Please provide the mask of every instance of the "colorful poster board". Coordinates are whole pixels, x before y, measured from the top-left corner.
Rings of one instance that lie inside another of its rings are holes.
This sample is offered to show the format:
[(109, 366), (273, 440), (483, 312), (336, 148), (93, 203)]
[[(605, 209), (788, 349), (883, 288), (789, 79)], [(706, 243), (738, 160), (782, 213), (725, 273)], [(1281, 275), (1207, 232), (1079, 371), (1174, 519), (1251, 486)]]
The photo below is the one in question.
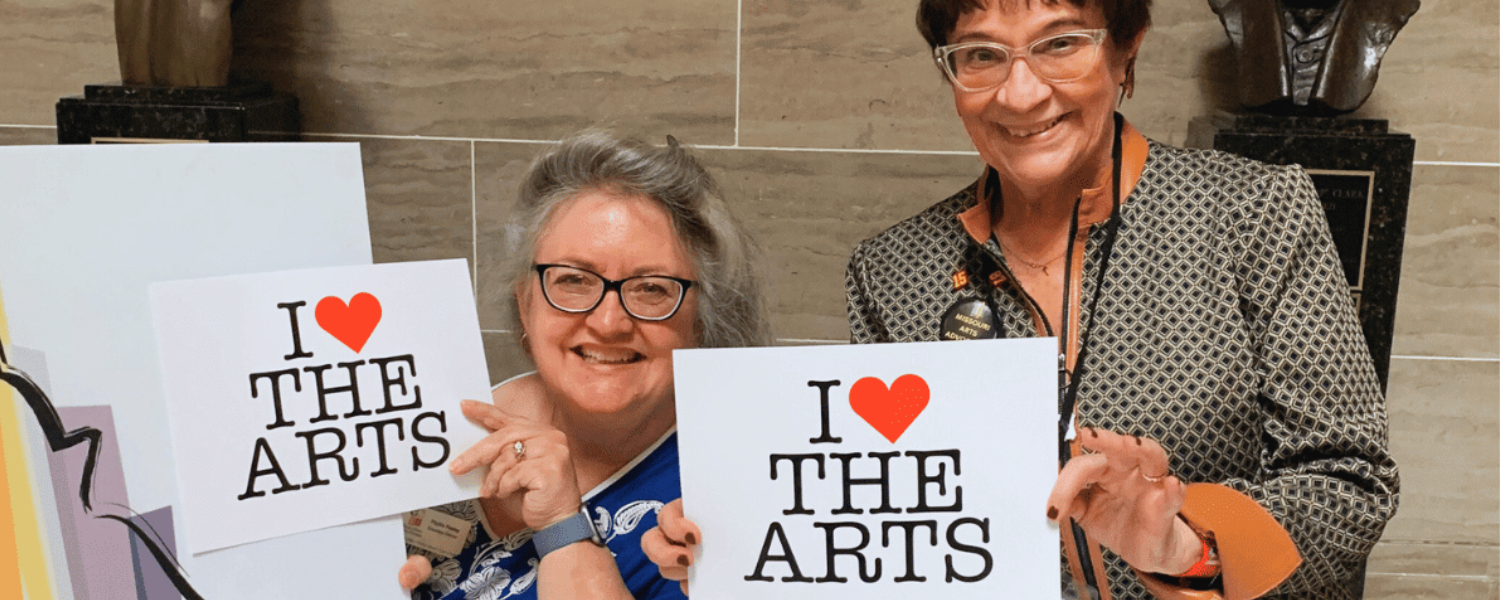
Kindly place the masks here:
[(488, 397), (488, 376), (467, 261), (449, 260), (292, 271), (153, 284), (150, 292), (189, 550), (196, 553), (478, 497), (481, 470), (456, 479), (445, 467), (448, 460), (484, 437), (487, 431), (463, 417), (458, 402)]
[(1046, 498), (1056, 477), (1056, 340), (1044, 339), (678, 351), (674, 355), (684, 511), (702, 529), (704, 538), (688, 582), (694, 599), (775, 598), (779, 600), (936, 597), (947, 598), (1044, 598), (1058, 595), (1058, 529), (1045, 518)]
[[(0, 518), (13, 524), (14, 535), (0, 538), (17, 557), (17, 579), (6, 579), (0, 596), (37, 600), (114, 598), (91, 582), (100, 563), (119, 570), (109, 588), (142, 599), (197, 597), (217, 600), (286, 597), (406, 598), (394, 581), (394, 568), (405, 559), (399, 515), (195, 555), (182, 551), (183, 522), (146, 290), (154, 282), (293, 269), (370, 264), (371, 256), (358, 145), (309, 143), (118, 146), (0, 147), (0, 350), (0, 455), (7, 482)], [(69, 465), (112, 442), (119, 459), (95, 459), (88, 507)], [(83, 530), (77, 515), (123, 543), (96, 544), (65, 532)], [(182, 575), (193, 593), (183, 593), (174, 581), (164, 591), (160, 584), (167, 573)], [(83, 426), (86, 436), (61, 436)]]

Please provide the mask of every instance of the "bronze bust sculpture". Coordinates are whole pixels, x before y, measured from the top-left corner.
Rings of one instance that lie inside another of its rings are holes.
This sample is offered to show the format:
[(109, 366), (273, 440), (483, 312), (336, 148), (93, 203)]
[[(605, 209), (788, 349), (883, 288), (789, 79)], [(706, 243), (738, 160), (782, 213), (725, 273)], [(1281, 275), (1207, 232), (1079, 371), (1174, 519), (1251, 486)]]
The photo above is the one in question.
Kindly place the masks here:
[(231, 0), (115, 0), (115, 27), (122, 82), (127, 85), (186, 87), (223, 86), (227, 84), (231, 50), (231, 34), (230, 23)]
[(84, 95), (60, 97), (56, 105), (58, 144), (117, 143), (169, 140), (192, 140), (214, 142), (245, 142), (298, 141), (301, 127), (297, 98), (274, 91), (271, 84), (230, 76), (232, 45), (231, 16), (244, 0), (113, 0), (121, 82), (85, 85)]
[(1420, 0), (1208, 0), (1213, 10), (1219, 15), (1237, 57), (1240, 103), (1253, 110), (1291, 116), (1334, 116), (1355, 110), (1368, 98), (1375, 84), (1381, 59), (1398, 32), (1420, 5)]

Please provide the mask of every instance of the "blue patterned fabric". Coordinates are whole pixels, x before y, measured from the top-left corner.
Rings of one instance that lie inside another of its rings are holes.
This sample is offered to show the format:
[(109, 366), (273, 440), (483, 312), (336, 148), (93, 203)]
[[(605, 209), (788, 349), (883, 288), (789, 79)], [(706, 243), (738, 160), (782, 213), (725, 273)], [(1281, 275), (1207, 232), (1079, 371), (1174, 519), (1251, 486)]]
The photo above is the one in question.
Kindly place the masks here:
[[(684, 599), (677, 582), (663, 579), (641, 550), (640, 536), (657, 524), (657, 513), (665, 503), (680, 497), (680, 489), (676, 435), (672, 433), (615, 481), (585, 500), (585, 506), (594, 517), (596, 526), (613, 554), (627, 588), (636, 599)], [(445, 559), (410, 545), (406, 546), (408, 555), (422, 554), (433, 561), (433, 574), (411, 594), (414, 600), (478, 600), (535, 599), (538, 558), (531, 540), (532, 530), (524, 529), (499, 539), (494, 538), (483, 523), (477, 499), (431, 508), (473, 523), (468, 542), (457, 557)]]

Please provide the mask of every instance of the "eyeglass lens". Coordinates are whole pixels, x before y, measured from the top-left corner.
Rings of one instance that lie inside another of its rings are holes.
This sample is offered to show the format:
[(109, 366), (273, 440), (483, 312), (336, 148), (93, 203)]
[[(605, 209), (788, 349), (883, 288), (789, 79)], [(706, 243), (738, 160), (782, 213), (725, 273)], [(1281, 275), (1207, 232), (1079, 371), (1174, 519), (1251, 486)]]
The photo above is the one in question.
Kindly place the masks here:
[[(563, 266), (548, 266), (542, 273), (542, 283), (543, 291), (550, 303), (561, 310), (579, 312), (590, 310), (600, 302), (606, 291), (606, 283), (601, 276), (585, 270)], [(685, 289), (682, 283), (671, 278), (658, 276), (638, 276), (621, 280), (619, 288), (619, 298), (627, 312), (636, 317), (646, 319), (665, 319), (674, 313), (683, 296)]]
[[(1051, 37), (1036, 41), (1028, 47), (1026, 57), (1029, 66), (1038, 77), (1051, 81), (1067, 81), (1081, 77), (1093, 67), (1099, 43), (1094, 36), (1083, 32), (1075, 32)], [(1012, 50), (998, 44), (959, 44), (945, 50), (944, 67), (960, 86), (971, 89), (988, 89), (1004, 83), (1012, 69)]]

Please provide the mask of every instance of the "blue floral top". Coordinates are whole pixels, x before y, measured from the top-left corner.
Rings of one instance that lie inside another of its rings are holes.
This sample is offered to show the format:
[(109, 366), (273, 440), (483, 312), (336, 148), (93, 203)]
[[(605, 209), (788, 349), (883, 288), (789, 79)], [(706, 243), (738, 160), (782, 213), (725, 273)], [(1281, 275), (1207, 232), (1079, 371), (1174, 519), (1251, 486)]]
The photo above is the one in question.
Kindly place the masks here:
[[(584, 497), (584, 505), (594, 516), (596, 527), (613, 554), (627, 589), (638, 599), (684, 599), (678, 583), (661, 577), (656, 566), (645, 557), (640, 544), (641, 535), (656, 525), (657, 513), (665, 503), (681, 497), (675, 431), (670, 433)], [(422, 554), (432, 560), (433, 570), (429, 578), (412, 592), (413, 600), (492, 600), (537, 598), (536, 581), (539, 560), (531, 540), (533, 530), (523, 529), (504, 537), (497, 537), (490, 529), (477, 500), (470, 500), (431, 508), (473, 523), (467, 543), (457, 557), (447, 559), (408, 544), (408, 555)]]

